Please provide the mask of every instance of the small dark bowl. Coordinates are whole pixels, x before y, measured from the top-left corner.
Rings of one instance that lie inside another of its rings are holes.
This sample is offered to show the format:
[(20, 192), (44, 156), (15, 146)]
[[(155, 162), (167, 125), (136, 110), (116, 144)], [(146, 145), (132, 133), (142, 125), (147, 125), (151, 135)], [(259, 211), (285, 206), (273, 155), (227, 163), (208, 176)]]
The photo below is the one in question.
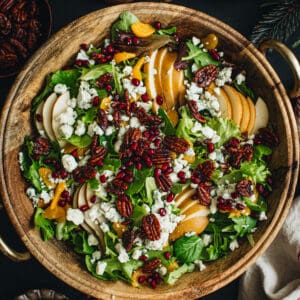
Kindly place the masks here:
[(53, 290), (47, 289), (33, 289), (35, 290), (30, 290), (23, 294), (16, 297), (14, 300), (68, 300), (69, 298), (62, 294), (58, 293)]
[(42, 44), (48, 39), (51, 33), (52, 25), (52, 13), (50, 4), (48, 0), (44, 0), (40, 1), (36, 1), (38, 7), (39, 13), (37, 18), (40, 23), (40, 35), (38, 38), (37, 43), (35, 47), (32, 51), (29, 51), (29, 54), (27, 58), (21, 61), (17, 66), (3, 69), (0, 66), (0, 78), (3, 78), (10, 77), (17, 74), (23, 66), (25, 63), (36, 50)]

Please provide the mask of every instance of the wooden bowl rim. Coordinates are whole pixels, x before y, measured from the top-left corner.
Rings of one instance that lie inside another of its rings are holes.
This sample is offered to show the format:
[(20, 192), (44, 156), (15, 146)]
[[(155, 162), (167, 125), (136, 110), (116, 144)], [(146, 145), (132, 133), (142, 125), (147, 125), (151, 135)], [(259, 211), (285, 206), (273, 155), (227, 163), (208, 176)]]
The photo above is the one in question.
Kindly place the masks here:
[[(152, 290), (145, 290), (145, 294), (135, 295), (133, 299), (148, 299), (154, 295), (158, 299), (165, 299), (169, 298), (179, 299), (189, 294), (195, 296), (204, 296), (224, 286), (242, 274), (250, 264), (254, 262), (256, 258), (264, 252), (275, 237), (283, 223), (293, 199), (293, 194), (296, 186), (299, 156), (299, 146), (296, 122), (290, 102), (284, 88), (277, 75), (264, 56), (248, 41), (239, 33), (221, 21), (202, 12), (181, 6), (172, 4), (160, 3), (160, 9), (168, 11), (176, 11), (184, 9), (185, 15), (189, 14), (213, 24), (218, 29), (230, 32), (237, 42), (244, 44), (248, 51), (252, 53), (260, 63), (275, 84), (278, 92), (283, 101), (286, 111), (282, 112), (289, 120), (292, 138), (294, 142), (293, 145), (291, 161), (295, 162), (294, 168), (289, 179), (290, 184), (285, 194), (285, 201), (282, 201), (280, 208), (274, 215), (272, 221), (255, 246), (245, 256), (242, 263), (234, 265), (221, 274), (217, 279), (213, 278), (202, 285), (191, 287), (181, 290), (175, 294), (169, 289), (167, 293), (157, 294)], [(3, 151), (5, 142), (4, 140), (6, 123), (10, 112), (10, 107), (16, 93), (29, 69), (30, 64), (38, 60), (44, 49), (55, 45), (55, 41), (60, 38), (60, 35), (67, 32), (72, 29), (82, 26), (89, 17), (98, 18), (117, 9), (121, 11), (124, 10), (135, 11), (151, 9), (153, 5), (157, 6), (157, 3), (147, 2), (142, 3), (124, 4), (98, 10), (90, 13), (72, 22), (57, 33), (47, 42), (43, 45), (27, 63), (17, 78), (8, 96), (2, 111), (0, 123), (1, 137), (0, 143), (1, 149), (0, 159), (3, 161), (4, 157)], [(66, 271), (63, 266), (53, 265), (45, 260), (39, 249), (29, 237), (25, 231), (21, 228), (19, 219), (10, 203), (9, 196), (9, 192), (6, 188), (6, 183), (5, 172), (1, 166), (1, 193), (7, 213), (23, 242), (30, 251), (49, 271), (68, 284), (86, 293), (89, 293), (96, 297), (106, 296), (110, 297), (112, 293), (108, 290), (104, 290), (101, 295), (91, 290), (69, 271), (67, 276), (65, 276)], [(130, 295), (121, 293), (123, 291), (113, 291), (115, 295), (124, 299), (129, 299)], [(134, 287), (132, 291), (134, 294)]]

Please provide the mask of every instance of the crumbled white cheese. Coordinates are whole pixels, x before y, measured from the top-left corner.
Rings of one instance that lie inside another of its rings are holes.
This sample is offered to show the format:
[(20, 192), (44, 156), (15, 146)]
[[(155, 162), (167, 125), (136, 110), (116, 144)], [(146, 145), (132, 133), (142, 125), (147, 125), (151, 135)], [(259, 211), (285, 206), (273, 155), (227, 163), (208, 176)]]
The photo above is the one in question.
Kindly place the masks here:
[(97, 246), (99, 243), (99, 241), (94, 234), (90, 234), (89, 233), (88, 238), (87, 242), (88, 240), (88, 245), (91, 246)]
[(146, 88), (147, 87), (143, 86), (143, 81), (140, 81), (140, 84), (137, 86), (136, 86), (132, 84), (130, 79), (124, 78), (123, 81), (123, 87), (128, 90), (129, 96), (130, 98), (137, 99), (137, 96), (140, 95), (145, 94), (146, 92)]
[(165, 276), (167, 273), (167, 268), (163, 266), (159, 268), (157, 269), (159, 270), (157, 270), (161, 277)]
[(95, 61), (89, 58), (89, 57), (86, 52), (82, 49), (78, 52), (76, 59), (76, 60), (80, 60), (87, 61), (91, 64), (94, 65), (95, 63)]
[(142, 255), (142, 250), (138, 249), (134, 250), (134, 251), (132, 255), (132, 258), (136, 260), (138, 260), (141, 255)]
[(215, 151), (210, 153), (209, 153), (208, 157), (210, 157), (208, 158), (212, 160), (216, 160), (216, 158), (217, 156)]
[(89, 160), (91, 156), (88, 154), (83, 157), (78, 161), (78, 165), (79, 167), (82, 166), (87, 165), (88, 161)]
[(73, 133), (74, 129), (71, 125), (63, 124), (65, 125), (62, 125), (59, 129), (60, 133), (62, 136), (63, 137), (67, 139), (71, 137)]
[(130, 76), (132, 73), (132, 69), (134, 69), (130, 66), (126, 66), (126, 68), (125, 66), (123, 70), (123, 74), (126, 78), (126, 76)]
[(201, 41), (200, 40), (200, 39), (194, 36), (192, 38), (192, 42), (195, 46), (199, 45)]
[(202, 270), (206, 269), (206, 267), (202, 261), (203, 260), (197, 260), (195, 261), (194, 262), (195, 266), (200, 270), (198, 271), (204, 271)]
[(104, 134), (104, 132), (100, 126), (95, 122), (91, 123), (88, 127), (88, 131), (87, 132), (89, 136), (93, 137), (95, 135), (93, 134), (99, 135), (100, 135), (100, 136)]
[(109, 225), (106, 223), (104, 222), (99, 225), (102, 231), (105, 233), (109, 231), (110, 231)]
[(80, 120), (77, 121), (77, 126), (75, 131), (75, 135), (80, 136), (84, 135), (86, 131), (86, 128), (84, 122), (83, 122)]
[(146, 102), (138, 101), (136, 102), (138, 107), (140, 107), (144, 108), (146, 112), (148, 112), (152, 110), (152, 105), (153, 105), (152, 101), (150, 101)]
[(83, 212), (79, 209), (68, 208), (67, 213), (66, 219), (69, 221), (73, 222), (75, 225), (79, 225), (83, 223), (84, 221), (84, 216)]
[(141, 124), (138, 118), (136, 117), (131, 117), (130, 120), (130, 127), (133, 128), (138, 128), (142, 125)]
[(213, 240), (213, 238), (211, 234), (202, 234), (201, 238), (202, 238), (204, 245), (204, 246), (208, 246)]
[(98, 249), (96, 252), (95, 250), (92, 254), (92, 259), (96, 260), (95, 261), (100, 259), (101, 257), (101, 253)]
[(69, 105), (66, 110), (57, 117), (56, 119), (59, 123), (60, 124), (74, 125), (76, 121), (77, 115), (77, 114)]
[(64, 84), (59, 84), (61, 83), (57, 84), (56, 84), (54, 88), (54, 92), (57, 94), (64, 94), (68, 89), (68, 87)]
[(125, 263), (129, 261), (130, 260), (128, 254), (125, 249), (122, 245), (121, 243), (117, 243), (115, 246), (115, 248), (119, 255), (118, 254), (118, 259), (121, 263)]
[(192, 231), (191, 232), (187, 232), (186, 231), (185, 236), (188, 237), (196, 235), (196, 232)]
[(245, 75), (243, 73), (239, 73), (236, 77), (235, 79), (238, 85), (241, 85), (246, 79)]
[(78, 164), (76, 160), (73, 155), (68, 154), (66, 154), (62, 156), (62, 163), (63, 165), (65, 170), (70, 173), (77, 168)]
[(97, 203), (92, 206), (87, 210), (84, 212), (84, 216), (86, 220), (93, 222), (95, 222), (96, 219), (100, 218), (102, 213), (100, 208), (100, 204)]
[(54, 195), (50, 195), (53, 193), (49, 193), (43, 190), (40, 195), (40, 198), (43, 200), (44, 204), (48, 204), (51, 200), (53, 196)]
[(108, 202), (102, 202), (100, 205), (100, 207), (103, 212), (103, 214), (107, 220), (108, 219), (111, 222), (118, 222), (122, 221), (122, 218), (118, 212), (113, 204)]
[(230, 250), (233, 251), (238, 248), (239, 248), (239, 245), (237, 240), (235, 239), (231, 241), (229, 245)]
[(19, 152), (18, 155), (18, 160), (21, 171), (24, 171), (23, 165), (24, 159), (24, 153), (23, 152)]
[(97, 261), (96, 270), (96, 274), (101, 276), (102, 275), (103, 275), (107, 266), (107, 262), (103, 261), (99, 261), (98, 263)]
[(40, 198), (40, 195), (36, 193), (36, 190), (32, 187), (30, 187), (26, 189), (26, 195), (30, 198), (33, 203), (34, 207), (36, 206)]
[(94, 88), (90, 89), (89, 84), (89, 83), (85, 81), (81, 81), (77, 97), (77, 101), (78, 107), (85, 110), (91, 108), (93, 104), (92, 103), (93, 98), (98, 95), (96, 90)]
[(199, 100), (200, 96), (203, 92), (203, 88), (202, 88), (197, 85), (198, 84), (194, 82), (188, 83), (187, 81), (186, 85), (187, 87), (185, 97), (188, 100), (195, 100), (195, 101)]
[(259, 221), (267, 220), (267, 216), (265, 212), (266, 211), (262, 211), (261, 213), (260, 211), (259, 217)]
[(69, 100), (68, 98), (67, 104), (68, 106), (74, 109), (76, 107), (77, 103), (77, 99), (75, 98), (70, 98)]
[(230, 82), (231, 82), (232, 68), (230, 67), (225, 67), (225, 68), (221, 70), (218, 74), (217, 79), (216, 78), (215, 82), (218, 87), (221, 87), (225, 85), (225, 83)]

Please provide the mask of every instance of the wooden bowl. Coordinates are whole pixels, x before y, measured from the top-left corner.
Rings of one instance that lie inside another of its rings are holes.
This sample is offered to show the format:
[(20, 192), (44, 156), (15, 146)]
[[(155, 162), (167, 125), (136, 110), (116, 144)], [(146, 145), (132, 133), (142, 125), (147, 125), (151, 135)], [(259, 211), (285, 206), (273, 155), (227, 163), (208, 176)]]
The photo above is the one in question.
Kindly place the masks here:
[[(110, 7), (92, 13), (73, 22), (55, 35), (32, 57), (18, 77), (8, 97), (1, 116), (1, 191), (4, 205), (15, 228), (29, 250), (48, 270), (71, 286), (85, 293), (101, 299), (112, 299), (112, 294), (118, 299), (192, 299), (206, 295), (224, 286), (242, 274), (267, 248), (278, 232), (288, 212), (297, 181), (299, 148), (296, 125), (289, 99), (278, 77), (263, 55), (239, 33), (220, 21), (201, 12), (175, 5), (143, 2)], [(250, 84), (254, 87), (257, 94), (262, 96), (269, 105), (271, 122), (277, 126), (280, 138), (280, 145), (275, 150), (271, 165), (274, 175), (274, 190), (268, 200), (269, 204), (268, 220), (261, 223), (254, 235), (255, 244), (252, 248), (247, 241), (243, 242), (240, 247), (225, 258), (208, 264), (204, 271), (186, 274), (173, 286), (162, 285), (154, 290), (146, 287), (137, 289), (121, 282), (105, 282), (92, 277), (87, 271), (81, 258), (64, 244), (55, 240), (47, 242), (42, 241), (38, 231), (31, 224), (33, 209), (31, 202), (24, 193), (26, 186), (19, 169), (17, 155), (23, 142), (24, 136), (31, 134), (30, 115), (30, 106), (33, 98), (43, 86), (46, 75), (69, 63), (82, 42), (96, 44), (108, 34), (110, 26), (123, 10), (129, 10), (145, 22), (162, 21), (163, 26), (176, 25), (180, 34), (202, 36), (212, 32), (217, 34), (220, 40), (220, 46), (231, 61), (246, 69)]]

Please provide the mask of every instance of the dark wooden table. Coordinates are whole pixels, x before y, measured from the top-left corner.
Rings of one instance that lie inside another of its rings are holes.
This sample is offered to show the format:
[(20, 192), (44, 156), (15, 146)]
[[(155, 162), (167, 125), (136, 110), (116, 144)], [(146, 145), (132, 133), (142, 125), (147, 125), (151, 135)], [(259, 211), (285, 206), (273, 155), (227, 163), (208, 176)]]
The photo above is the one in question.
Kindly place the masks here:
[[(51, 288), (66, 295), (73, 300), (77, 300), (86, 299), (86, 296), (75, 290), (62, 282), (51, 274), (38, 262), (33, 258), (29, 261), (22, 263), (14, 263), (4, 256), (0, 254), (0, 300), (9, 300), (29, 289), (40, 288)], [(203, 11), (227, 23), (247, 37), (249, 37), (254, 26), (261, 16), (261, 11), (260, 6), (263, 1), (255, 0), (229, 0), (225, 1), (221, 0), (187, 0), (185, 1), (173, 1), (173, 3), (182, 5)], [(88, 0), (84, 1), (80, 0), (50, 0), (52, 6), (53, 18), (53, 27), (52, 32), (54, 33), (70, 22), (77, 18), (95, 10), (108, 6), (103, 0)], [(0, 211), (0, 233), (9, 244), (13, 246), (18, 250), (24, 250), (24, 248), (4, 211)], [(238, 285), (238, 280), (236, 280), (219, 291), (203, 298), (206, 300), (237, 299)], [(272, 54), (270, 59), (274, 67), (280, 75), (283, 82), (288, 88), (292, 85), (292, 76), (282, 58), (275, 54)], [(0, 79), (0, 105), (2, 107), (8, 92), (14, 81), (14, 77), (7, 79)], [(292, 41), (300, 37), (300, 30), (290, 39)], [(300, 52), (298, 49), (296, 52), (299, 58)]]

